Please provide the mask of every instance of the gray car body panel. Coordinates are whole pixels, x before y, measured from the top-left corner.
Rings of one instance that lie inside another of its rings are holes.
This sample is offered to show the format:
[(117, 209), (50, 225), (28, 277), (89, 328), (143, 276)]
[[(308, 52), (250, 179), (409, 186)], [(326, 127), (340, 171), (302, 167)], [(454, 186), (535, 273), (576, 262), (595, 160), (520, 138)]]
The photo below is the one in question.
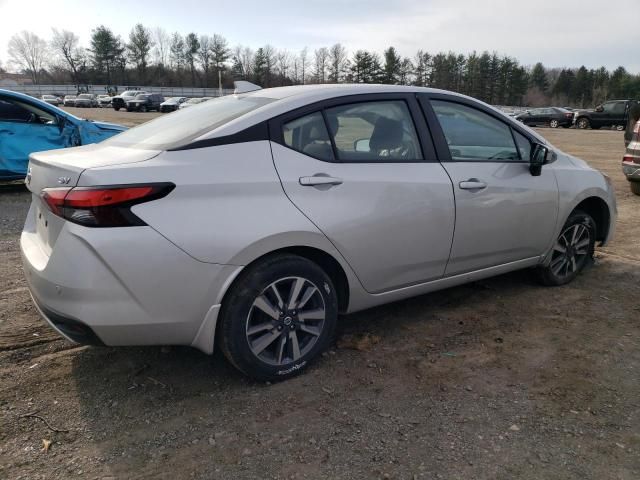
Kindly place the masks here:
[[(29, 285), (35, 297), (46, 305), (90, 325), (106, 344), (184, 344), (211, 354), (218, 315), (234, 280), (253, 262), (273, 252), (292, 247), (317, 249), (333, 257), (344, 271), (349, 289), (348, 313), (542, 263), (571, 211), (584, 199), (594, 196), (606, 202), (612, 215), (607, 240), (614, 232), (615, 200), (611, 186), (601, 174), (550, 145), (536, 133), (501, 114), (501, 118), (553, 150), (553, 161), (544, 167), (540, 178), (529, 175), (526, 164), (461, 164), (430, 162), (406, 164), (326, 164), (267, 140), (164, 152), (99, 145), (33, 155), (32, 208), (20, 243)], [(80, 186), (172, 182), (177, 187), (165, 198), (134, 206), (132, 211), (149, 225), (135, 228), (93, 229), (69, 223), (45, 210), (39, 197), (40, 189), (54, 185), (61, 175)], [(228, 135), (301, 106), (337, 96), (376, 92), (423, 92), (432, 90), (389, 86), (336, 86), (266, 90), (255, 93), (283, 98), (204, 135), (200, 139)], [(492, 186), (479, 195), (458, 193), (454, 185), (462, 178), (482, 175)], [(299, 177), (323, 173), (342, 178), (343, 184), (325, 189), (300, 185)], [(38, 224), (40, 212), (50, 221), (54, 234)], [(489, 251), (493, 242), (497, 252)]]

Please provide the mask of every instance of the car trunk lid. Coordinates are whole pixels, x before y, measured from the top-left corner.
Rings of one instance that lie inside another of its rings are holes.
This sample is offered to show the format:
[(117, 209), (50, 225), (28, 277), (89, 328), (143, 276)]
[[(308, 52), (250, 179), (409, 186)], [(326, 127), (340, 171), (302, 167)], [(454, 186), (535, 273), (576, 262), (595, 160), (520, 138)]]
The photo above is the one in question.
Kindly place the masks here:
[(26, 182), (27, 188), (32, 192), (32, 204), (29, 214), (31, 218), (27, 219), (25, 230), (30, 226), (32, 233), (36, 235), (43, 253), (49, 255), (66, 220), (53, 213), (42, 198), (43, 189), (60, 188), (70, 189), (77, 185), (84, 169), (140, 162), (157, 156), (160, 152), (155, 150), (147, 150), (109, 146), (97, 144), (66, 149), (33, 153), (30, 158)]

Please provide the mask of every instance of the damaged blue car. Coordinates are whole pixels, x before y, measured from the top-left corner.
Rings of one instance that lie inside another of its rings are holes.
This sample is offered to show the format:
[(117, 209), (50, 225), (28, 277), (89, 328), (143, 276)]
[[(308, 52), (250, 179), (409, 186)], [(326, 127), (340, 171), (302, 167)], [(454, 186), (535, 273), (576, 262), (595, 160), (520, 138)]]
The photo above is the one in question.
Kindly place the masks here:
[(33, 152), (70, 147), (100, 142), (125, 130), (125, 126), (82, 119), (68, 113), (54, 106), (24, 94), (0, 89), (0, 181), (22, 179), (27, 175), (28, 156)]

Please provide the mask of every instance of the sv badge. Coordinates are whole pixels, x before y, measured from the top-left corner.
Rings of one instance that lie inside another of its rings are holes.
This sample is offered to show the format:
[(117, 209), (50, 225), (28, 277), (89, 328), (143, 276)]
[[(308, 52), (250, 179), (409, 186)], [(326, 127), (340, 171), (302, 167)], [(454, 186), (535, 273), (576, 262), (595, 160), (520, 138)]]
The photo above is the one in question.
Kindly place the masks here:
[(58, 177), (57, 182), (61, 185), (66, 185), (70, 183), (70, 177)]

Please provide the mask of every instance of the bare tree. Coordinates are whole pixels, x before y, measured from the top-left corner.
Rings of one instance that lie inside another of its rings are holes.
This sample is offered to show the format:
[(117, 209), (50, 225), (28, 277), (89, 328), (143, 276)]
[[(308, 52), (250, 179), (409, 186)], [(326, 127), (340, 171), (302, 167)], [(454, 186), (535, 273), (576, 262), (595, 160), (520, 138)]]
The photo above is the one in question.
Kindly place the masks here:
[(40, 77), (40, 73), (47, 59), (48, 49), (47, 43), (33, 32), (23, 31), (12, 36), (8, 44), (8, 51), (11, 62), (29, 73), (34, 83), (38, 85)]
[(275, 68), (277, 51), (273, 46), (268, 44), (263, 47), (263, 51), (265, 66), (265, 86), (269, 87), (273, 85), (271, 85), (271, 78)]
[(329, 50), (329, 67), (328, 65), (329, 74), (328, 78), (329, 82), (338, 83), (341, 81), (347, 67), (347, 60), (348, 58), (346, 48), (339, 43), (335, 43)]
[(153, 31), (153, 39), (155, 43), (154, 54), (156, 64), (166, 66), (168, 65), (169, 61), (171, 38), (169, 34), (164, 29), (160, 27), (156, 27)]
[(305, 85), (306, 77), (306, 72), (308, 65), (308, 51), (307, 47), (304, 47), (301, 51), (299, 55), (299, 61), (300, 59), (299, 65), (301, 76), (301, 83)]
[(287, 80), (287, 73), (290, 67), (291, 57), (290, 53), (286, 50), (281, 50), (276, 56), (277, 71), (280, 78), (280, 82), (283, 86)]
[(314, 54), (315, 64), (315, 69), (314, 73), (317, 83), (325, 83), (327, 68), (329, 61), (329, 51), (326, 47), (322, 47), (315, 50)]
[(59, 58), (62, 62), (67, 64), (70, 72), (73, 83), (77, 84), (81, 83), (79, 77), (79, 71), (83, 62), (84, 53), (82, 48), (79, 45), (79, 37), (73, 32), (66, 30), (60, 31), (53, 27), (53, 37), (51, 41), (51, 47), (55, 56)]
[(252, 49), (241, 45), (238, 45), (233, 48), (232, 54), (234, 66), (234, 74), (244, 79), (249, 78), (252, 74), (252, 67), (254, 63), (254, 53)]
[(199, 39), (200, 47), (197, 53), (198, 62), (199, 62), (202, 68), (204, 75), (203, 82), (203, 86), (207, 86), (211, 64), (212, 56), (212, 39), (207, 35), (201, 35)]

